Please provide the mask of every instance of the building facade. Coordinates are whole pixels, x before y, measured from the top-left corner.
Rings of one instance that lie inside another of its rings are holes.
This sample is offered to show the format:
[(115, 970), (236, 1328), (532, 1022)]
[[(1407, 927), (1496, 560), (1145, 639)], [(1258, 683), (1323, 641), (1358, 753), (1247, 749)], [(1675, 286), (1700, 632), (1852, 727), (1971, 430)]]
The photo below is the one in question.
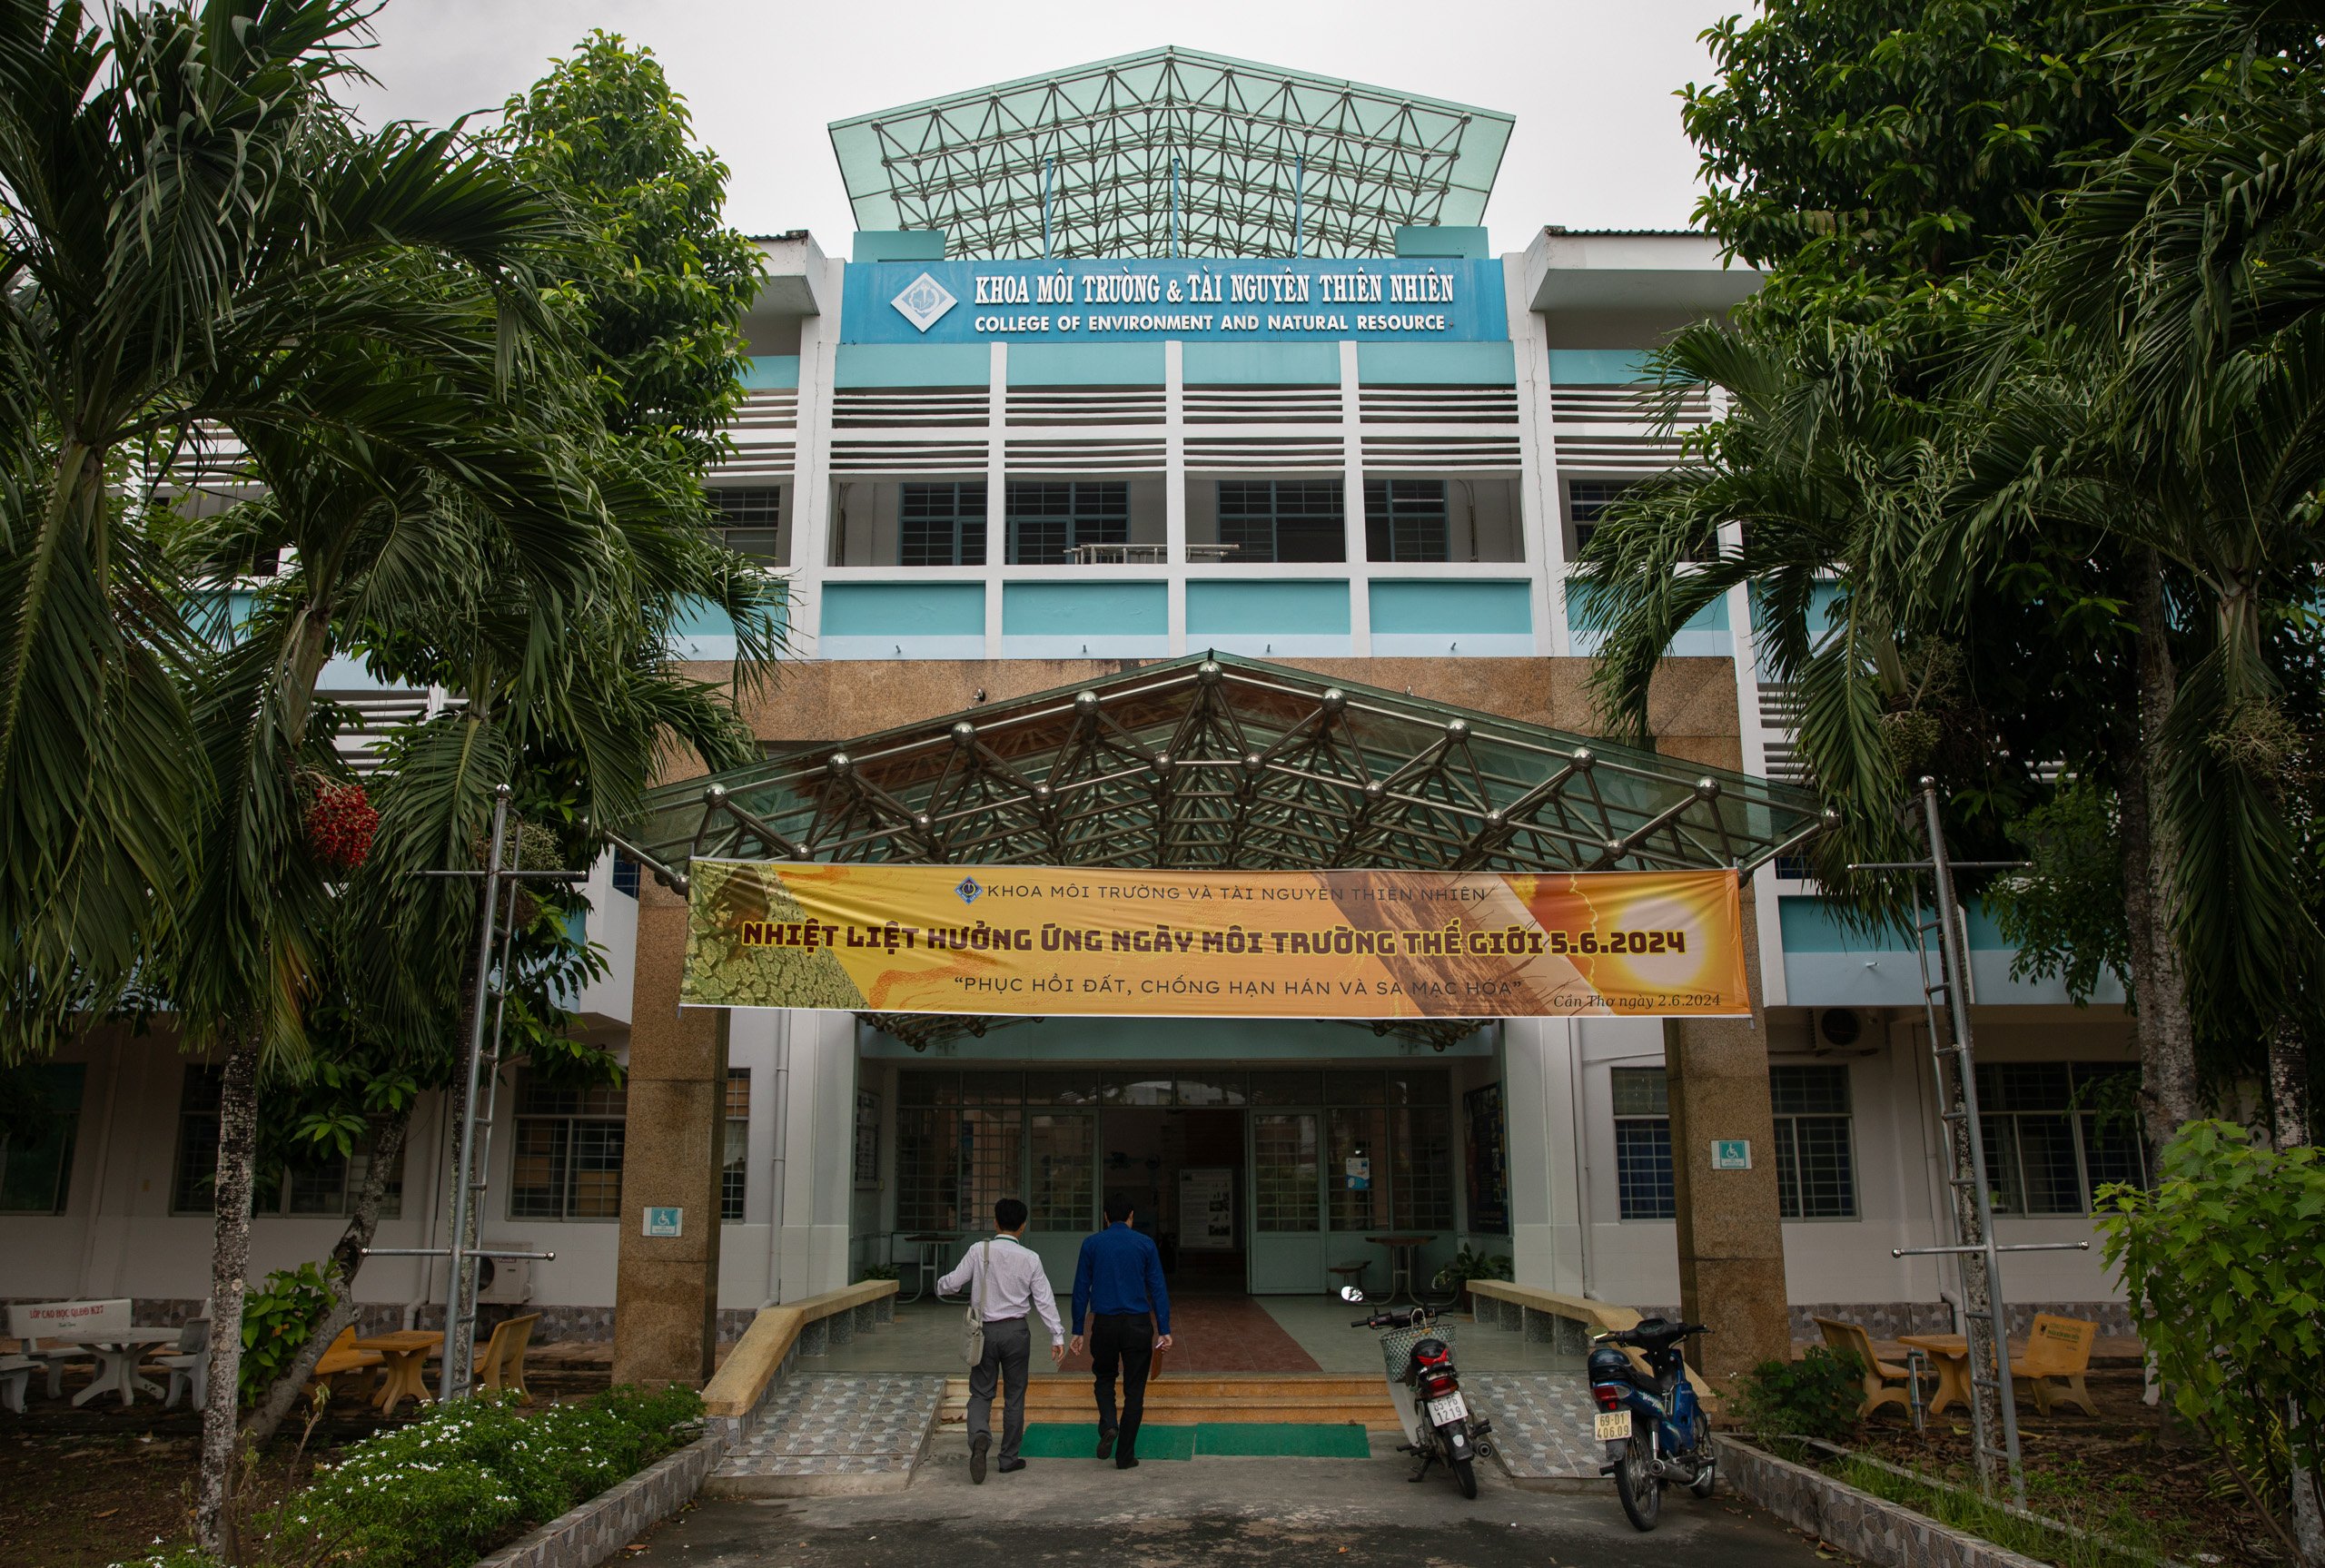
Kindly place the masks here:
[[(1757, 282), (1697, 234), (1538, 232), (1523, 251), (1490, 254), (1480, 218), (1506, 117), (1174, 50), (1042, 81), (1011, 84), (834, 127), (860, 222), (844, 260), (805, 232), (768, 239), (744, 409), (713, 485), (730, 547), (787, 577), (795, 661), (749, 715), (771, 756), (797, 756), (1212, 652), (1576, 735), (1598, 731), (1586, 685), (1597, 633), (1569, 575), (1598, 514), (1624, 486), (1668, 466), (1716, 402), (1643, 383), (1644, 356), (1675, 328), (1732, 309)], [(1323, 1291), (1338, 1264), (1388, 1261), (1370, 1235), (1422, 1233), (1425, 1270), (1467, 1246), (1512, 1256), (1519, 1281), (1647, 1308), (1680, 1302), (1679, 1188), (1665, 1030), (1652, 1021), (1518, 1019), (1433, 1036), (1324, 1021), (1048, 1019), (953, 1031), (850, 1014), (740, 1009), (717, 1026), (718, 1105), (688, 1112), (717, 1162), (716, 1305), (730, 1332), (750, 1309), (917, 1260), (916, 1237), (974, 1234), (994, 1197), (1024, 1196), (1054, 1279), (1108, 1192), (1132, 1193), (1184, 1279), (1260, 1294)], [(1846, 931), (1793, 859), (1777, 856), (1749, 876), (1766, 1137), (1794, 1325), (1830, 1306), (1884, 1327), (1944, 1323), (1952, 1268), (1891, 1251), (1951, 1240), (1920, 967), (1913, 949)], [(205, 1286), (215, 1079), (162, 1029), (99, 1029), (50, 1069), (52, 1133), (0, 1149), (0, 1297), (132, 1297), (191, 1313)], [(1974, 906), (1967, 929), (1990, 1169), (2004, 1242), (2087, 1238), (2094, 1188), (2141, 1174), (2138, 1137), (2100, 1108), (2137, 1059), (2119, 994), (2078, 1010), (2056, 983), (2014, 978), (2007, 943)], [(487, 1301), (530, 1301), (550, 1336), (604, 1336), (623, 1297), (643, 1159), (673, 1158), (635, 1125), (658, 1080), (584, 1093), (534, 1083), (519, 1065), (496, 1086), (483, 1237), (558, 1255), (501, 1274)], [(1740, 589), (1677, 637), (1651, 717), (1659, 756), (1792, 784), (1786, 691), (1765, 677)], [(668, 892), (627, 853), (594, 869), (588, 928), (611, 969), (575, 1001), (588, 1031), (620, 1050), (673, 1023)], [(290, 1267), (329, 1250), (361, 1164), (297, 1170), (261, 1199), (253, 1268)], [(432, 1104), (415, 1123), (381, 1247), (442, 1244), (450, 1131)], [(2074, 1305), (2121, 1327), (2120, 1293), (2094, 1252), (2013, 1256), (2003, 1282), (2012, 1302)], [(441, 1265), (381, 1257), (361, 1278), (373, 1315), (427, 1322), (443, 1293)], [(376, 690), (335, 666), (333, 695), (389, 719), (428, 695)], [(710, 616), (687, 627), (682, 656), (718, 676), (733, 638)], [(1140, 162), (1104, 173), (1093, 124), (1135, 129)], [(1223, 134), (1265, 119), (1264, 86), (1298, 145)], [(1005, 133), (973, 135), (978, 111), (1013, 110)]]

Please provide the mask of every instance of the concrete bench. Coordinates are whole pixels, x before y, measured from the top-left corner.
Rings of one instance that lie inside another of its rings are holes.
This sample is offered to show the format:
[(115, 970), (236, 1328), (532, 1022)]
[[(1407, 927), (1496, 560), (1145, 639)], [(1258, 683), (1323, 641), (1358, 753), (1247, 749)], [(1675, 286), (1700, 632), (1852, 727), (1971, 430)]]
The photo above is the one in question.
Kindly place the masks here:
[(850, 1343), (857, 1332), (894, 1320), (897, 1280), (869, 1280), (796, 1302), (763, 1307), (703, 1391), (706, 1416), (743, 1424), (755, 1413), (781, 1374), (796, 1356), (825, 1355), (832, 1345)]

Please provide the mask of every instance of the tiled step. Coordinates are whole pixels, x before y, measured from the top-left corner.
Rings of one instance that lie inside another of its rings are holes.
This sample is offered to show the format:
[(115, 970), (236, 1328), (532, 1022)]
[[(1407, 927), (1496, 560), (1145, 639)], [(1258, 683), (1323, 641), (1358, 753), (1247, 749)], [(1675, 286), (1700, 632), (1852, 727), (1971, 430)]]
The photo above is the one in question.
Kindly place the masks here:
[[(1192, 1425), (1202, 1423), (1255, 1423), (1356, 1424), (1375, 1429), (1394, 1429), (1400, 1423), (1383, 1381), (1370, 1376), (1305, 1376), (1169, 1377), (1147, 1385), (1144, 1418), (1151, 1425)], [(1068, 1375), (1033, 1377), (1026, 1395), (1027, 1419), (1035, 1422), (1091, 1420), (1093, 1411), (1091, 1382), (1087, 1376)], [(949, 1378), (939, 1423), (958, 1425), (965, 1420), (966, 1377)]]

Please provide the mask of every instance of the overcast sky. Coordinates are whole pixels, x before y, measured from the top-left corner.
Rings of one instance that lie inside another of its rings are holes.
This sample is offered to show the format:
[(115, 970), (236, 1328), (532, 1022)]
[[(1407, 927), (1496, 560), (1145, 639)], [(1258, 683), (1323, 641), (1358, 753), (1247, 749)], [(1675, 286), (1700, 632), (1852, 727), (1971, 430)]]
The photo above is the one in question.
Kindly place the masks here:
[(727, 219), (754, 234), (806, 227), (839, 255), (855, 227), (824, 129), (834, 119), (1172, 43), (1512, 113), (1518, 123), (1487, 214), (1497, 250), (1523, 249), (1535, 227), (1682, 227), (1694, 202), (1696, 155), (1680, 130), (1677, 88), (1708, 76), (1708, 58), (1697, 35), (1742, 0), (1175, 0), (1171, 5), (1014, 0), (394, 0), (377, 19), (379, 45), (365, 60), (379, 84), (353, 94), (367, 119), (436, 122), (497, 107), (593, 27), (603, 26), (651, 47), (692, 109), (698, 133), (733, 169)]

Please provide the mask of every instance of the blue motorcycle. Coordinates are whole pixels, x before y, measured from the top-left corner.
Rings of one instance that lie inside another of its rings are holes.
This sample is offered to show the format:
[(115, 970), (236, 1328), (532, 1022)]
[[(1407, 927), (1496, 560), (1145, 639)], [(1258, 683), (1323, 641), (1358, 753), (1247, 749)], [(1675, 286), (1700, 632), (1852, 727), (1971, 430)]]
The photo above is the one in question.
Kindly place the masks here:
[[(1666, 1483), (1685, 1484), (1698, 1499), (1712, 1496), (1717, 1482), (1716, 1455), (1707, 1420), (1688, 1381), (1679, 1346), (1683, 1338), (1709, 1331), (1705, 1326), (1657, 1318), (1646, 1318), (1630, 1329), (1598, 1336), (1587, 1363), (1596, 1406), (1594, 1438), (1607, 1444), (1608, 1458), (1599, 1474), (1613, 1475), (1624, 1511), (1637, 1531), (1652, 1531), (1658, 1518)], [(1644, 1375), (1618, 1346), (1637, 1349), (1652, 1372)]]

